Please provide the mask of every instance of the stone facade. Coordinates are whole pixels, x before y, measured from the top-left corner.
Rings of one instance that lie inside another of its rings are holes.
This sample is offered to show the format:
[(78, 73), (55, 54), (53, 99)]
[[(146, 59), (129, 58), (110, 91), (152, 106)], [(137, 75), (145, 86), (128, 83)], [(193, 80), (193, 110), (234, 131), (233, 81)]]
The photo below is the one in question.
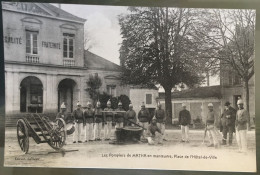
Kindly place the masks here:
[(136, 88), (132, 87), (131, 86), (129, 94), (130, 92), (130, 95), (129, 96), (134, 109), (137, 113), (141, 110), (141, 106), (144, 101), (144, 103), (146, 108), (149, 109), (151, 115), (153, 115), (154, 111), (157, 107), (158, 89), (141, 88), (135, 87)]
[[(222, 100), (223, 104), (227, 101), (229, 101), (233, 107), (237, 108), (237, 104), (238, 97), (239, 97), (245, 100), (245, 93), (242, 80), (235, 72), (231, 70), (229, 66), (224, 66), (224, 64), (221, 68), (220, 73), (220, 84), (222, 88), (222, 92), (221, 92), (223, 97)], [(250, 115), (251, 117), (255, 117), (255, 75), (253, 75), (251, 79), (249, 81), (249, 109)]]
[[(3, 2), (3, 12), (4, 49), (5, 57), (5, 74), (6, 114), (11, 114), (23, 112), (42, 112), (46, 113), (53, 112), (58, 112), (61, 103), (65, 102), (69, 111), (74, 110), (77, 100), (81, 102), (82, 106), (86, 105), (87, 101), (92, 101), (86, 91), (87, 86), (86, 82), (88, 81), (90, 75), (98, 75), (102, 81), (102, 86), (99, 92), (108, 92), (108, 85), (113, 85), (115, 93), (113, 95), (118, 96), (122, 94), (129, 96), (129, 88), (125, 86), (121, 86), (119, 80), (120, 70), (119, 66), (94, 54), (90, 55), (84, 49), (84, 26), (85, 20), (72, 15), (64, 11), (49, 4), (39, 3), (21, 3)], [(100, 64), (98, 68), (90, 64), (95, 61)]]

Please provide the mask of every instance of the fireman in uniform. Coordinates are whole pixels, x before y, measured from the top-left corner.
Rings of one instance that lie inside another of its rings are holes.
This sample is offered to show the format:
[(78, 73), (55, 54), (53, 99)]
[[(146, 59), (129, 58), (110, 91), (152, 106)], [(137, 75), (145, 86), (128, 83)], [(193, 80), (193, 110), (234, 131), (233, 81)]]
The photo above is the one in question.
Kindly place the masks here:
[[(118, 106), (119, 107), (115, 110), (118, 111), (115, 115), (116, 128), (123, 128), (124, 121), (125, 115), (125, 111), (122, 107), (122, 104), (119, 100)], [(121, 111), (123, 112), (120, 112)]]
[[(138, 114), (138, 119), (140, 123), (140, 125), (146, 129), (148, 128), (148, 122), (150, 119), (150, 115), (149, 111), (145, 108), (144, 101), (141, 106), (141, 109)], [(143, 137), (146, 137), (146, 132), (144, 130), (143, 134)]]
[(95, 140), (100, 141), (101, 141), (101, 133), (102, 129), (103, 117), (101, 106), (101, 103), (98, 101), (96, 105), (96, 108), (94, 113), (95, 117)]
[[(134, 124), (132, 123), (131, 122), (137, 123), (135, 122), (137, 121), (136, 117), (136, 113), (133, 109), (133, 106), (130, 102), (129, 107), (129, 109), (126, 113), (126, 119), (128, 120), (127, 123), (128, 126), (134, 126)], [(130, 122), (128, 121), (132, 121)]]
[(210, 145), (207, 146), (209, 147), (213, 147), (217, 148), (221, 145), (220, 144), (217, 137), (216, 122), (217, 124), (217, 116), (213, 109), (213, 104), (211, 103), (209, 103), (208, 106), (209, 111), (208, 111), (206, 119), (206, 126), (208, 131), (208, 135), (210, 140)]
[(66, 122), (66, 121), (68, 118), (68, 113), (67, 113), (65, 104), (64, 101), (61, 105), (60, 110), (61, 112), (58, 113), (56, 117), (56, 119), (61, 118)]
[(165, 111), (160, 107), (162, 107), (160, 103), (158, 104), (158, 108), (155, 112), (155, 116), (157, 123), (157, 125), (160, 130), (163, 137), (164, 140), (165, 132), (165, 126), (166, 118)]
[(239, 153), (240, 152), (246, 153), (247, 151), (247, 131), (249, 128), (249, 114), (247, 110), (245, 109), (244, 108), (244, 103), (242, 99), (240, 99), (237, 101), (238, 109), (236, 115), (235, 128), (236, 126), (236, 138), (238, 145), (239, 149)]
[[(112, 111), (114, 110), (111, 107), (111, 103), (110, 98), (107, 103), (107, 108), (106, 108), (103, 110), (107, 112), (104, 113), (104, 124), (105, 122), (104, 130), (104, 134), (105, 140), (110, 140), (112, 127), (112, 123), (114, 120), (114, 115)], [(112, 112), (109, 112), (110, 111)]]
[(83, 111), (82, 111), (80, 102), (78, 102), (77, 105), (77, 109), (73, 111), (73, 112), (72, 116), (75, 124), (75, 131), (73, 137), (73, 143), (79, 142), (77, 143), (82, 143), (81, 137), (83, 128), (83, 124), (85, 124), (85, 119), (83, 115)]
[(89, 101), (87, 104), (87, 108), (84, 112), (84, 116), (86, 124), (85, 127), (85, 142), (92, 141), (94, 140), (93, 126), (94, 122), (94, 112), (92, 108), (91, 110), (91, 104)]
[[(66, 107), (64, 102), (62, 103), (60, 108), (61, 112), (58, 113), (56, 117), (56, 119), (60, 119), (59, 118), (63, 119), (65, 123), (63, 124), (65, 124), (64, 128), (66, 132), (65, 133), (65, 138), (67, 138), (67, 128), (66, 123), (69, 117), (68, 118), (68, 113), (66, 111)], [(66, 140), (65, 143), (66, 145)]]
[(157, 119), (154, 117), (151, 122), (151, 123), (148, 127), (147, 134), (148, 144), (151, 145), (158, 144), (162, 144), (163, 135), (160, 128), (158, 127), (157, 123)]

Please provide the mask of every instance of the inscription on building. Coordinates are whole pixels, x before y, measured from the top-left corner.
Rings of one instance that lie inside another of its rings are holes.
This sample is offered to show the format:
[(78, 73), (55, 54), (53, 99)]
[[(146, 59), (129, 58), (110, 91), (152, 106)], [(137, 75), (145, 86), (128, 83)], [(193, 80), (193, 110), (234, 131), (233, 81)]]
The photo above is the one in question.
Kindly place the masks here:
[(4, 42), (7, 43), (18, 44), (22, 44), (22, 38), (20, 37), (4, 36)]
[(60, 43), (56, 43), (50, 42), (42, 41), (42, 47), (49, 48), (57, 49), (61, 49)]

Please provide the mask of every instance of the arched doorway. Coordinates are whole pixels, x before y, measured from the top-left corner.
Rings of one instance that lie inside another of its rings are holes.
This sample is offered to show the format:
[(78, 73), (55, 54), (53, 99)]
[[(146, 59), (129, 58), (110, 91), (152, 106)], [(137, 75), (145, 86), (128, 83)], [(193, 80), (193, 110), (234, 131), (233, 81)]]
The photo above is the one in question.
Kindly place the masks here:
[(39, 78), (32, 76), (28, 76), (21, 81), (20, 86), (20, 112), (40, 113), (42, 113), (43, 109), (43, 87), (42, 83)]
[(64, 102), (67, 108), (67, 112), (72, 112), (74, 108), (76, 101), (77, 103), (76, 86), (76, 82), (74, 80), (70, 79), (64, 79), (59, 83), (58, 88), (58, 113), (60, 110), (60, 105)]

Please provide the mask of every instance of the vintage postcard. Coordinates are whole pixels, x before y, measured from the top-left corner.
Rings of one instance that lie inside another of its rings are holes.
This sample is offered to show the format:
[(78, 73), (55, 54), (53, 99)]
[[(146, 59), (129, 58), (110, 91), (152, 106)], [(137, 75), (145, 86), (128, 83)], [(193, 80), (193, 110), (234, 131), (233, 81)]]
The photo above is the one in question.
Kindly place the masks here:
[(255, 51), (255, 21), (256, 11), (251, 9), (202, 9), (163, 7), (143, 7), (105, 6), (18, 2), (2, 2), (4, 58), (5, 66), (5, 142), (4, 167), (40, 167), (87, 168), (145, 169), (244, 172), (256, 172), (255, 107), (255, 75), (254, 71)]

